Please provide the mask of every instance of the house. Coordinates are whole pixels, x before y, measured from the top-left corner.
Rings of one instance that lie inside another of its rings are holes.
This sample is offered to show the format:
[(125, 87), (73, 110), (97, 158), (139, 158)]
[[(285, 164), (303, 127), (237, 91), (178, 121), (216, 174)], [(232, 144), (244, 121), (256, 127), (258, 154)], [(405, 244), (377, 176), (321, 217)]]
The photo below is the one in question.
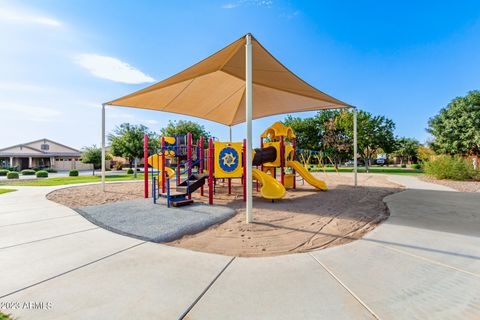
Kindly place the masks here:
[(80, 161), (81, 152), (78, 150), (48, 139), (40, 139), (34, 141), (5, 148), (0, 149), (0, 168), (14, 167), (19, 170), (30, 168), (51, 168), (57, 170), (69, 170), (73, 169), (82, 170), (92, 169), (92, 164), (85, 164)]

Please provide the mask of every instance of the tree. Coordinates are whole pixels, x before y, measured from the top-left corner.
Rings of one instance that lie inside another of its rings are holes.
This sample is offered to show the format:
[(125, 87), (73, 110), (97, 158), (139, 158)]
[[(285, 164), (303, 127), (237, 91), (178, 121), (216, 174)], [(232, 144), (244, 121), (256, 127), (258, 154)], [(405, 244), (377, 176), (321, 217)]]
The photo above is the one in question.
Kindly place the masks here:
[[(358, 154), (364, 159), (367, 172), (372, 156), (377, 150), (381, 149), (388, 154), (392, 152), (395, 146), (395, 140), (393, 131), (395, 128), (395, 124), (392, 120), (382, 116), (374, 116), (369, 112), (358, 110), (357, 113), (357, 134)], [(347, 134), (351, 137), (353, 137), (353, 112), (345, 110), (340, 113), (338, 120), (338, 125), (345, 129)]]
[(404, 160), (409, 161), (413, 158), (418, 156), (418, 149), (420, 145), (418, 141), (414, 139), (410, 138), (403, 137), (398, 139), (397, 139), (395, 143), (395, 149), (392, 154), (400, 158), (401, 163), (402, 165)]
[(208, 143), (208, 138), (210, 138), (210, 133), (206, 131), (203, 125), (190, 121), (178, 120), (180, 121), (169, 121), (166, 127), (161, 129), (161, 134), (164, 136), (175, 136), (186, 135), (189, 131), (192, 135), (193, 140), (198, 140), (202, 135), (205, 139), (205, 143)]
[(82, 163), (91, 164), (93, 164), (93, 170), (92, 175), (95, 175), (95, 169), (97, 169), (101, 167), (102, 159), (102, 149), (97, 147), (94, 145), (90, 147), (85, 147), (82, 149), (81, 160)]
[(466, 96), (453, 99), (446, 107), (440, 110), (439, 114), (429, 120), (429, 128), (426, 130), (433, 135), (434, 139), (431, 144), (432, 149), (438, 153), (443, 153), (453, 155), (465, 155), (469, 154), (476, 155), (480, 155), (480, 91), (471, 91)]
[(296, 136), (296, 142), (297, 148), (301, 149), (319, 151), (321, 150), (321, 145), (322, 133), (321, 128), (316, 118), (305, 118), (293, 117), (290, 115), (288, 115), (283, 122), (285, 126), (291, 127)]
[[(146, 126), (140, 125), (133, 125), (128, 123), (124, 123), (115, 128), (114, 132), (108, 136), (111, 146), (111, 153), (115, 156), (125, 157), (129, 163), (131, 169), (133, 164), (135, 168), (134, 173), (136, 178), (137, 168), (137, 159), (143, 158), (144, 154), (144, 135), (147, 134), (149, 139), (149, 152), (153, 152), (159, 144), (159, 140), (158, 135), (153, 132), (150, 132)], [(144, 161), (148, 161), (145, 158)]]

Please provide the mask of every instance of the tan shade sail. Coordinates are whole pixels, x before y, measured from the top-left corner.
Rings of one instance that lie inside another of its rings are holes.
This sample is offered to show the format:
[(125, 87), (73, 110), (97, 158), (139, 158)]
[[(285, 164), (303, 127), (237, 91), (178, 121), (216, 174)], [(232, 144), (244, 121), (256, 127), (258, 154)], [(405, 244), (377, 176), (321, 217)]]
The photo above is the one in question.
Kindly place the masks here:
[[(200, 62), (169, 78), (151, 86), (107, 103), (113, 105), (155, 110), (187, 115), (213, 121), (227, 125), (235, 125), (245, 121), (245, 37), (242, 37), (228, 46)], [(343, 108), (351, 106), (324, 93), (306, 83), (286, 68), (267, 51), (256, 39), (252, 37), (253, 113), (253, 119), (279, 114), (335, 108)]]

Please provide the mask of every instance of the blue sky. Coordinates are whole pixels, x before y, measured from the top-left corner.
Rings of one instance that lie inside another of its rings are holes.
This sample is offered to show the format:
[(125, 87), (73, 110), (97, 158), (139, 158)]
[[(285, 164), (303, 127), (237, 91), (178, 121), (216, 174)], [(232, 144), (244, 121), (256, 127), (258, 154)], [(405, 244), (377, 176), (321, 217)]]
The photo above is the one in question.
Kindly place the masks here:
[[(396, 134), (425, 141), (428, 137), (426, 131), (428, 118), (433, 116), (453, 98), (480, 87), (480, 1), (313, 1), (240, 0), (210, 1), (125, 1), (38, 0), (34, 1), (0, 1), (0, 147), (45, 137), (79, 148), (100, 142), (100, 104), (134, 91), (170, 76), (224, 47), (249, 31), (275, 56), (290, 69), (314, 86), (340, 99), (370, 112), (387, 116), (397, 122)], [(109, 107), (107, 111), (107, 131), (122, 122), (141, 123), (157, 131), (169, 121), (190, 118), (151, 111)], [(211, 122), (198, 120), (223, 141), (228, 138), (228, 128)], [(254, 121), (255, 136), (283, 115)], [(244, 125), (233, 128), (234, 140), (244, 139)], [(302, 117), (314, 114), (303, 112)]]

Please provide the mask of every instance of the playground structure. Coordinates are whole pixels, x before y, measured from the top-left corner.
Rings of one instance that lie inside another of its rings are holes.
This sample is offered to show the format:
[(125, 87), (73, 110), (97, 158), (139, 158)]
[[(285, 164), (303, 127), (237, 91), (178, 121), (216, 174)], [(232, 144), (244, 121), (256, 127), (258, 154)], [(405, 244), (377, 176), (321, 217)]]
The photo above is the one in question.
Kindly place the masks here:
[[(186, 136), (162, 137), (160, 146), (150, 155), (148, 151), (148, 136), (145, 135), (144, 145), (145, 167), (145, 172), (150, 172), (152, 179), (151, 183), (153, 200), (156, 204), (158, 197), (166, 197), (168, 206), (181, 206), (193, 203), (192, 193), (198, 190), (203, 197), (205, 190), (207, 184), (209, 204), (213, 204), (216, 181), (220, 179), (227, 181), (229, 195), (232, 191), (232, 179), (239, 179), (243, 187), (243, 199), (246, 201), (246, 142), (224, 142), (214, 141), (213, 137), (208, 140), (208, 148), (205, 148), (205, 140), (202, 136), (195, 143), (189, 132)], [(260, 140), (260, 148), (254, 149), (252, 153), (252, 178), (257, 181), (257, 189), (262, 197), (273, 201), (284, 198), (287, 188), (296, 188), (297, 174), (305, 181), (319, 190), (327, 191), (326, 182), (316, 179), (296, 158), (296, 138), (291, 128), (284, 125), (280, 122), (276, 122), (262, 133)], [(145, 197), (148, 197), (149, 175), (145, 173), (144, 178)], [(279, 169), (280, 181), (277, 180), (277, 169)], [(291, 173), (286, 172), (287, 168), (291, 168)], [(171, 183), (175, 183), (174, 189)]]

